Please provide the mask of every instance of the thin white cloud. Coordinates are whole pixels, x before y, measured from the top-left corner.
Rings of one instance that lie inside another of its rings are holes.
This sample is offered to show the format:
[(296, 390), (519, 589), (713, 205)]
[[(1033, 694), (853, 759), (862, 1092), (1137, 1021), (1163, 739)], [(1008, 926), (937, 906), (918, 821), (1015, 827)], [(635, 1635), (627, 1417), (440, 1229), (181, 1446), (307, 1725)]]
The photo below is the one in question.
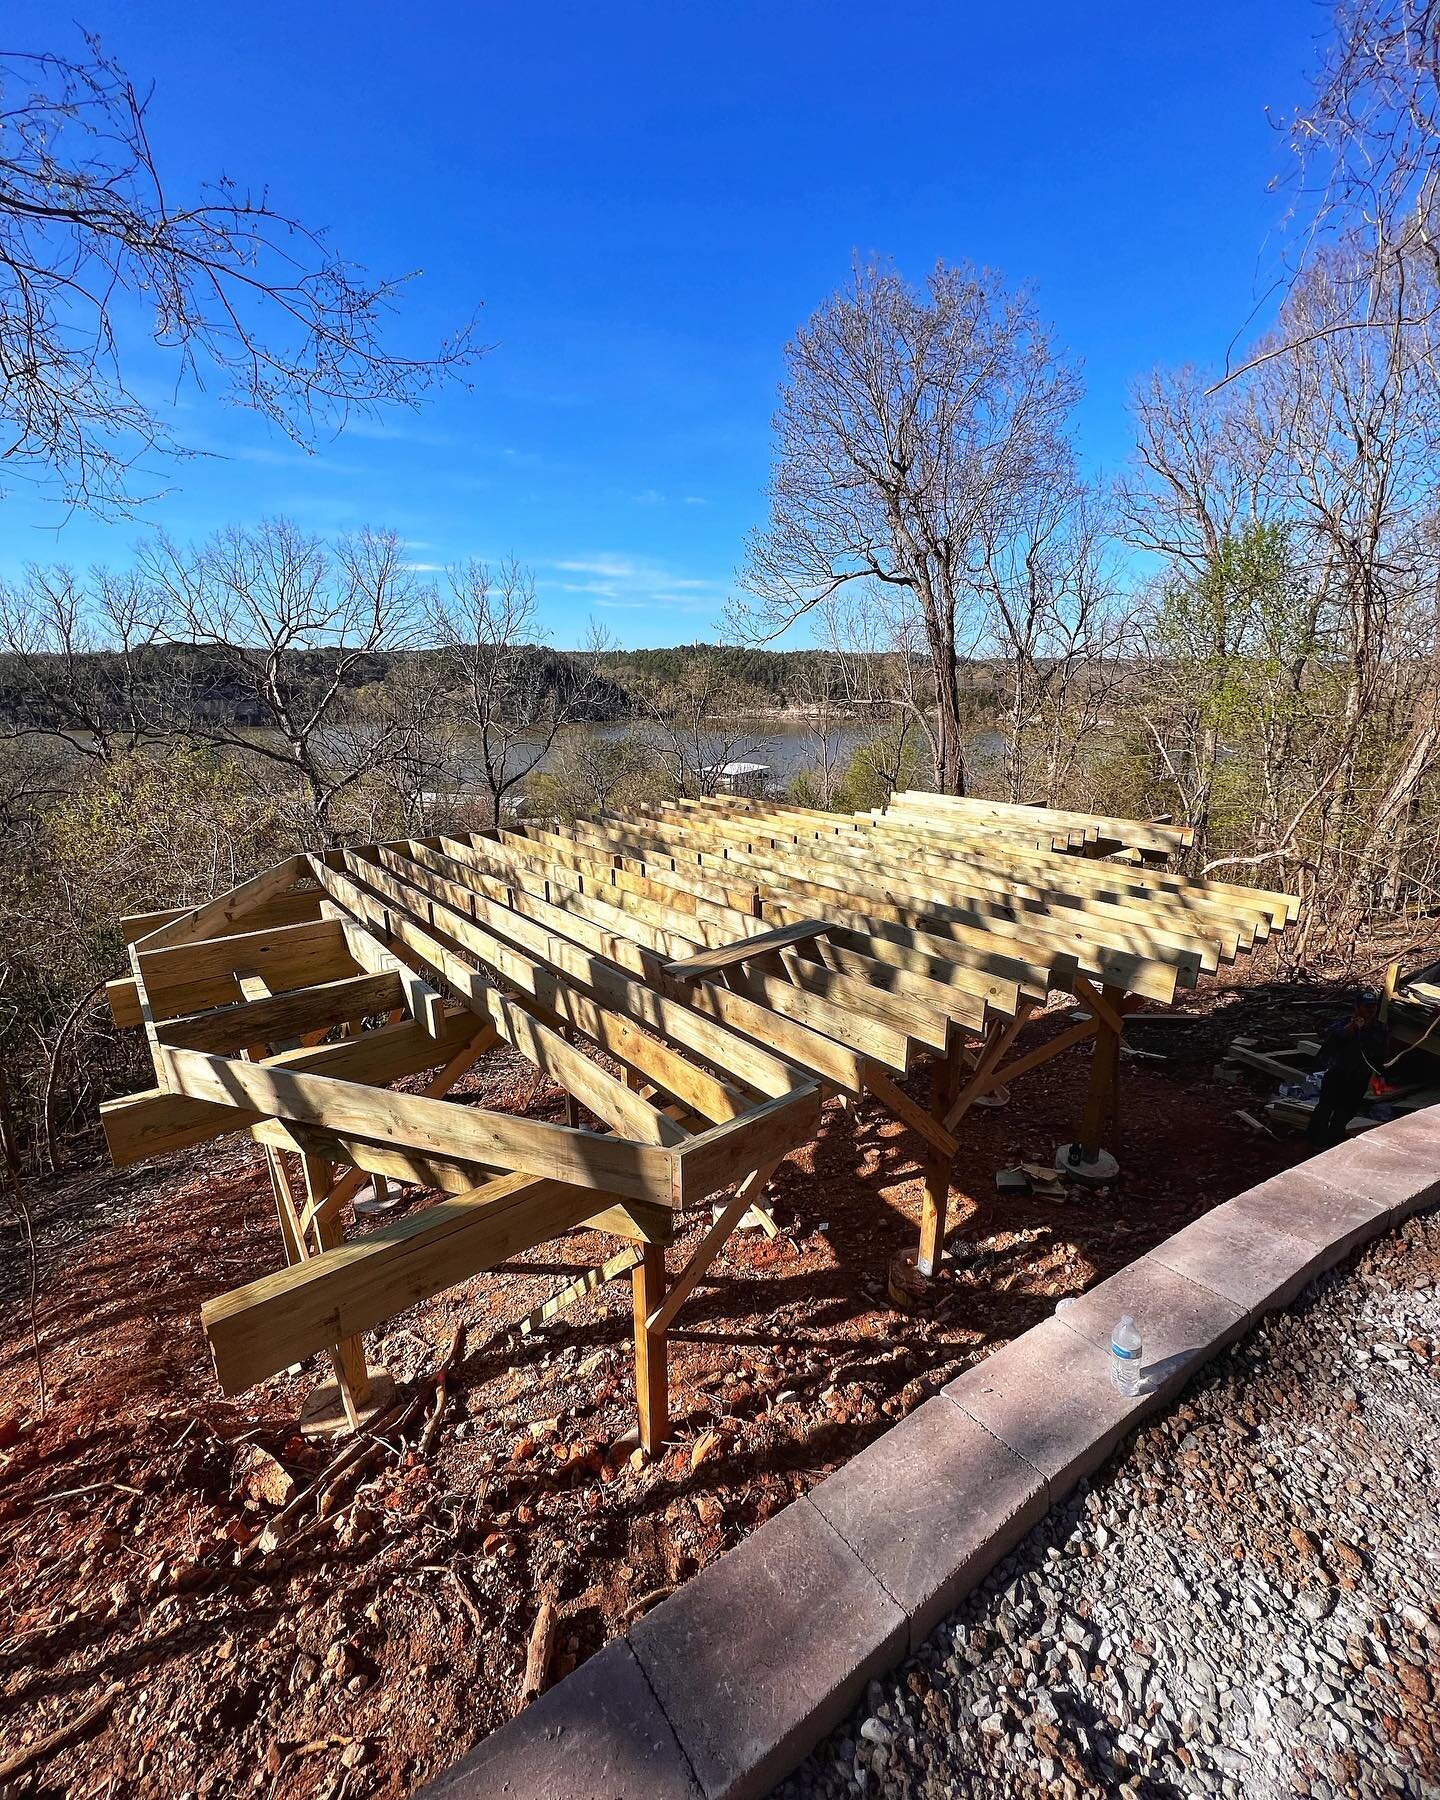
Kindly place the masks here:
[(691, 611), (714, 605), (725, 593), (727, 584), (713, 579), (682, 574), (659, 562), (622, 553), (596, 552), (552, 560), (541, 565), (542, 570), (552, 570), (562, 577), (582, 577), (541, 582), (561, 594), (588, 597), (597, 606), (609, 609), (640, 610), (659, 607)]
[(620, 580), (633, 579), (642, 573), (641, 564), (625, 558), (603, 554), (589, 559), (557, 560), (547, 566), (571, 573), (588, 574)]

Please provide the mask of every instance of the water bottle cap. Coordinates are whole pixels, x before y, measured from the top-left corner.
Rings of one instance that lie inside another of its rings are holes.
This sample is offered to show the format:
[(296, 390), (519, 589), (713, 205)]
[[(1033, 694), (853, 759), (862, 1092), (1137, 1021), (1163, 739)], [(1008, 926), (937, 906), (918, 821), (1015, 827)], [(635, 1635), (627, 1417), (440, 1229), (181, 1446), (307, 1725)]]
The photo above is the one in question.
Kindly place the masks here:
[(1122, 1327), (1128, 1325), (1134, 1325), (1134, 1316), (1128, 1313), (1121, 1314), (1120, 1324)]

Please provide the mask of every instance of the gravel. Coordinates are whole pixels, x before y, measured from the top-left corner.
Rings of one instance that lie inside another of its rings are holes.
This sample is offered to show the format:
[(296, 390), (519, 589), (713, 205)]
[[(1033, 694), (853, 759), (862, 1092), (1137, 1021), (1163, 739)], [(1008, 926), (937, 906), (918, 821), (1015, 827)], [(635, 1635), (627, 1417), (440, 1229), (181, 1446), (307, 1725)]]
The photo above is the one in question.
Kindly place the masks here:
[(1167, 1416), (1142, 1430), (1098, 1475), (1052, 1512), (906, 1663), (869, 1687), (863, 1706), (776, 1791), (776, 1800), (862, 1795), (914, 1800), (969, 1795), (1219, 1795), (1227, 1800), (1440, 1795), (1440, 1216), (1409, 1223), (1312, 1287), (1292, 1311), (1271, 1317), (1210, 1369)]

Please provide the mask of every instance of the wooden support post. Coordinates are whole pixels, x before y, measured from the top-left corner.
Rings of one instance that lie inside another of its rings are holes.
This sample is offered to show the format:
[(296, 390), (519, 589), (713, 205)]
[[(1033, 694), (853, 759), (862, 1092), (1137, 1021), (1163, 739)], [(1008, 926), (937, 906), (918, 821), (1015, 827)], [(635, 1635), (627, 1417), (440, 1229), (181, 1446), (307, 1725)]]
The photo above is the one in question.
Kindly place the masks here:
[(666, 1278), (663, 1246), (646, 1244), (632, 1274), (636, 1393), (641, 1446), (653, 1457), (659, 1454), (668, 1426), (667, 1338), (665, 1328), (653, 1329), (648, 1322), (663, 1302)]
[(1096, 1025), (1089, 1090), (1079, 1140), (1084, 1158), (1093, 1161), (1100, 1150), (1107, 1147), (1104, 1141), (1108, 1135), (1112, 1140), (1118, 1124), (1118, 1076), (1121, 1040), (1120, 1020), (1124, 994), (1122, 989), (1106, 986), (1102, 992), (1107, 1007), (1095, 1010)]
[[(330, 1163), (320, 1158), (306, 1156), (303, 1161), (308, 1207), (313, 1208), (313, 1231), (318, 1248), (322, 1251), (338, 1246), (344, 1238), (340, 1213), (344, 1203)], [(339, 1341), (330, 1352), (345, 1417), (351, 1429), (357, 1429), (372, 1400), (372, 1385), (366, 1361), (362, 1337), (357, 1335)]]
[(277, 1150), (266, 1145), (266, 1156), (287, 1265), (291, 1268), (306, 1257), (306, 1249), (299, 1225), (299, 1216), (294, 1204), (287, 1173)]
[[(938, 1270), (942, 1261), (949, 1193), (954, 1154), (929, 1143), (923, 1163), (922, 1222), (917, 1266), (920, 1274), (931, 1278)], [(930, 1112), (942, 1129), (965, 1068), (965, 1044), (963, 1034), (952, 1026), (947, 1050), (935, 1060)]]

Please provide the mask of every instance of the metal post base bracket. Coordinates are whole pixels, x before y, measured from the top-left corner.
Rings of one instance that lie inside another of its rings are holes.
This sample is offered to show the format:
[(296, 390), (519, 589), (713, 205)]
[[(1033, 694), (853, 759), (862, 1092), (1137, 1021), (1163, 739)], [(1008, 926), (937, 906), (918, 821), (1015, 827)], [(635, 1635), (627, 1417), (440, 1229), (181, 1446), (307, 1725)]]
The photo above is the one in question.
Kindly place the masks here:
[(1118, 1178), (1120, 1172), (1117, 1158), (1101, 1148), (1089, 1156), (1078, 1143), (1060, 1145), (1056, 1152), (1054, 1165), (1058, 1173), (1070, 1179), (1097, 1186), (1108, 1185)]

